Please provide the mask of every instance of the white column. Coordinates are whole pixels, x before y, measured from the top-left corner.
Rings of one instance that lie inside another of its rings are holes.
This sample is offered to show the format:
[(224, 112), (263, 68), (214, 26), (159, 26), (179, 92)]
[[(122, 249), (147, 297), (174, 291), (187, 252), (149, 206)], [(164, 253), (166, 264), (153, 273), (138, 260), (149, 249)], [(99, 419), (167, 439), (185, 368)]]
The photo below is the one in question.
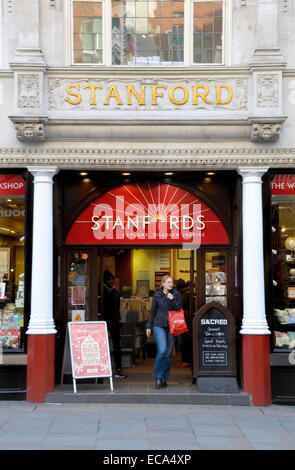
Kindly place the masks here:
[(32, 253), (31, 305), (31, 315), (27, 334), (41, 335), (52, 334), (56, 333), (53, 317), (53, 177), (58, 172), (58, 168), (54, 167), (27, 167), (34, 177), (33, 228)]
[(263, 221), (262, 198), (262, 175), (267, 172), (268, 168), (264, 167), (244, 167), (237, 170), (242, 177), (242, 182), (243, 188), (242, 192), (243, 254), (243, 317), (241, 334), (256, 335), (265, 335), (270, 334), (267, 323), (265, 313), (265, 295), (264, 272), (263, 239)]

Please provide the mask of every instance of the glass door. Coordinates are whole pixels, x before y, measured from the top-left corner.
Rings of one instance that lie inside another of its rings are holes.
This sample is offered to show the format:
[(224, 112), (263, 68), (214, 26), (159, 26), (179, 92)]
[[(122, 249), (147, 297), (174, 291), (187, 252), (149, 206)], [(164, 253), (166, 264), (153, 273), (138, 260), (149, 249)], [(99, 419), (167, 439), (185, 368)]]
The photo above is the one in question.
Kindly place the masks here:
[(205, 251), (204, 262), (205, 260), (205, 302), (206, 304), (213, 301), (219, 302), (226, 307), (228, 303), (227, 298), (228, 292), (227, 288), (228, 276), (228, 260), (227, 253), (223, 251)]
[(97, 312), (94, 312), (94, 297), (97, 296), (97, 273), (93, 262), (94, 258), (93, 254), (93, 250), (79, 248), (70, 250), (67, 253), (67, 321), (87, 321), (96, 320)]

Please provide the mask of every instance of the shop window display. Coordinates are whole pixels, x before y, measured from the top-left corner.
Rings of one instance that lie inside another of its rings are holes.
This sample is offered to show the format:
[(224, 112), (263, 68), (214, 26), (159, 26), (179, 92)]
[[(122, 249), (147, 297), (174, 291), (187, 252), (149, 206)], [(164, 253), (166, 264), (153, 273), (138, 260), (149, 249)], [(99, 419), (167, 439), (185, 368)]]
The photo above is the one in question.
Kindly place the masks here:
[(24, 267), (25, 259), (24, 255), (25, 233), (25, 182), (21, 176), (13, 174), (9, 175), (0, 175), (0, 344), (3, 352), (22, 350), (24, 346), (24, 296), (25, 286)]
[(276, 349), (282, 350), (295, 348), (295, 175), (289, 174), (279, 174), (274, 177), (271, 184), (272, 194), (272, 251), (273, 273), (274, 323), (274, 345)]

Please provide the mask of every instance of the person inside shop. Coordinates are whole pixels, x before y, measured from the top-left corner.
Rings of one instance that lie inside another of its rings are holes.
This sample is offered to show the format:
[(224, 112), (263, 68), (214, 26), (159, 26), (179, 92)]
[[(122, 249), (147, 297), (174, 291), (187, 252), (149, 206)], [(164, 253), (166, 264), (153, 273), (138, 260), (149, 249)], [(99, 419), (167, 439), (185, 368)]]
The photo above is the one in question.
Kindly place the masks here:
[(182, 368), (186, 368), (191, 367), (192, 361), (192, 325), (189, 308), (191, 288), (189, 282), (187, 283), (182, 279), (178, 279), (176, 283), (176, 288), (180, 293), (182, 300), (186, 324), (190, 330), (188, 332), (184, 333), (178, 337), (178, 343), (180, 348), (181, 356), (181, 361), (176, 364), (176, 366)]
[(155, 378), (155, 387), (158, 389), (167, 387), (167, 380), (169, 379), (171, 363), (171, 356), (174, 344), (175, 337), (169, 333), (168, 316), (168, 310), (179, 310), (182, 306), (182, 300), (180, 294), (177, 289), (173, 287), (173, 279), (169, 274), (162, 277), (162, 286), (154, 293), (150, 314), (145, 326), (147, 337), (150, 337), (153, 329), (153, 333), (157, 346), (157, 352), (155, 361), (153, 374)]
[(103, 317), (104, 321), (106, 321), (109, 333), (113, 344), (114, 356), (115, 367), (116, 371), (115, 373), (115, 377), (120, 378), (127, 378), (127, 375), (123, 374), (121, 368), (121, 327), (120, 323), (121, 319), (120, 314), (120, 297), (119, 293), (114, 286), (114, 275), (109, 271), (104, 271), (103, 280)]

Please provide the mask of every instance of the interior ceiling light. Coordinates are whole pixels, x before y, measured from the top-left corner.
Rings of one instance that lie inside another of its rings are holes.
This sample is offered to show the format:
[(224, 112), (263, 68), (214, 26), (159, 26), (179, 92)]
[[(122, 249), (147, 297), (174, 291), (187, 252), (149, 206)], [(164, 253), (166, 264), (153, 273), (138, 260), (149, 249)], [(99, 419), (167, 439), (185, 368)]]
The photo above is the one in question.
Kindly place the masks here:
[(123, 174), (122, 172), (122, 176), (129, 176), (132, 174), (128, 172), (124, 172)]
[(213, 172), (207, 172), (206, 174), (210, 176), (215, 175), (215, 173)]
[(167, 172), (165, 173), (164, 174), (164, 175), (169, 176), (173, 175), (175, 173), (171, 172)]
[(89, 174), (86, 172), (80, 172), (80, 175), (82, 176), (86, 176)]

